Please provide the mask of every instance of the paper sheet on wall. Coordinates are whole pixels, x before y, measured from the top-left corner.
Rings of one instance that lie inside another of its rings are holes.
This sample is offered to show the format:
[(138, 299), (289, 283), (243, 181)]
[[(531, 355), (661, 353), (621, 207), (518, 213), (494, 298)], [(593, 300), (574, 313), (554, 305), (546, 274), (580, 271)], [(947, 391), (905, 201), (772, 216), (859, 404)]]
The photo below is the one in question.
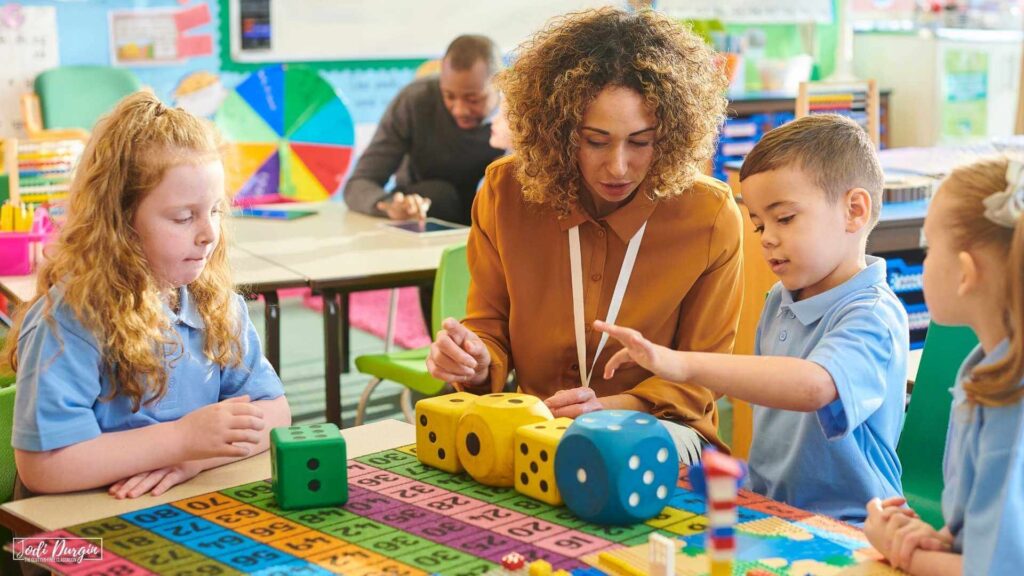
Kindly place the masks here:
[(832, 0), (656, 0), (654, 4), (656, 9), (674, 17), (690, 19), (716, 19), (732, 23), (754, 23), (758, 24), (775, 23), (831, 23), (833, 19)]
[(16, 3), (0, 4), (0, 93), (0, 138), (12, 137), (25, 138), (19, 100), (23, 94), (32, 91), (35, 75), (47, 69), (56, 67), (59, 63), (56, 10), (54, 6), (22, 6)]

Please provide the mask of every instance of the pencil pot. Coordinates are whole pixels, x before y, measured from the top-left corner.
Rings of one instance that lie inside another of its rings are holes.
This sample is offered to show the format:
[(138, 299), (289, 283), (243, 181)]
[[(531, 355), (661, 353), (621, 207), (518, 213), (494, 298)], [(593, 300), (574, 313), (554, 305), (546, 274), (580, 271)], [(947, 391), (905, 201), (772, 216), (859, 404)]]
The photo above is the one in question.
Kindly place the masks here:
[(34, 265), (37, 244), (41, 246), (47, 235), (25, 232), (0, 232), (0, 276), (26, 275), (31, 273)]

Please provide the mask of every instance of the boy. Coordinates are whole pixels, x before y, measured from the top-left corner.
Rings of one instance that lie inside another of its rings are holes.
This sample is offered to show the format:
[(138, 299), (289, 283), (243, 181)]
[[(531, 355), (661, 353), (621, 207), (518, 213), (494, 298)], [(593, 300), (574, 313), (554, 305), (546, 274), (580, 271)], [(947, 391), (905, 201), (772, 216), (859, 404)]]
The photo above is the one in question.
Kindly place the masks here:
[(626, 363), (636, 363), (666, 379), (706, 387), (711, 391), (755, 403), (749, 486), (754, 491), (798, 507), (858, 524), (865, 520), (864, 503), (879, 494), (892, 499), (901, 495), (901, 467), (895, 451), (903, 421), (907, 355), (909, 348), (908, 322), (904, 309), (887, 284), (885, 261), (865, 254), (867, 238), (880, 212), (883, 177), (872, 142), (858, 124), (837, 115), (807, 116), (767, 133), (746, 158), (740, 174), (744, 199), (766, 260), (780, 280), (768, 294), (757, 332), (754, 356), (733, 356), (673, 351), (650, 343), (635, 331), (598, 322), (594, 326), (619, 340), (625, 346), (606, 363), (605, 378)]

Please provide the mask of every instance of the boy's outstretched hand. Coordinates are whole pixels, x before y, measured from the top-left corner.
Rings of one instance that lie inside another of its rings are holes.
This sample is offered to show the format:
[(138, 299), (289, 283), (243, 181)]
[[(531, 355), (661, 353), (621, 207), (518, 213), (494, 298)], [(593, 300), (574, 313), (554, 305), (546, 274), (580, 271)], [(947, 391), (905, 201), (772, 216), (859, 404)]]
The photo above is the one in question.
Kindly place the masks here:
[[(667, 347), (655, 344), (646, 339), (641, 333), (635, 330), (597, 320), (592, 324), (596, 330), (605, 333), (619, 341), (623, 345), (623, 349), (615, 353), (605, 365), (604, 376), (606, 380), (612, 378), (617, 368), (638, 365), (663, 378), (678, 382), (682, 382), (688, 379), (685, 374), (685, 363), (681, 362), (682, 356)], [(676, 353), (678, 360), (671, 357)]]

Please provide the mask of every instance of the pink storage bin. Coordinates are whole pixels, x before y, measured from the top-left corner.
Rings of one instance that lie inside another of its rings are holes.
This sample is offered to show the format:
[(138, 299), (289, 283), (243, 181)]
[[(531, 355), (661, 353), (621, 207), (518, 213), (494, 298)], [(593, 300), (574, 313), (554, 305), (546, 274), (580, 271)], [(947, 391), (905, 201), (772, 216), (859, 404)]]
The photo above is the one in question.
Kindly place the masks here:
[(26, 275), (32, 272), (35, 261), (36, 246), (46, 241), (49, 234), (41, 233), (15, 232), (0, 232), (0, 276), (7, 275)]

